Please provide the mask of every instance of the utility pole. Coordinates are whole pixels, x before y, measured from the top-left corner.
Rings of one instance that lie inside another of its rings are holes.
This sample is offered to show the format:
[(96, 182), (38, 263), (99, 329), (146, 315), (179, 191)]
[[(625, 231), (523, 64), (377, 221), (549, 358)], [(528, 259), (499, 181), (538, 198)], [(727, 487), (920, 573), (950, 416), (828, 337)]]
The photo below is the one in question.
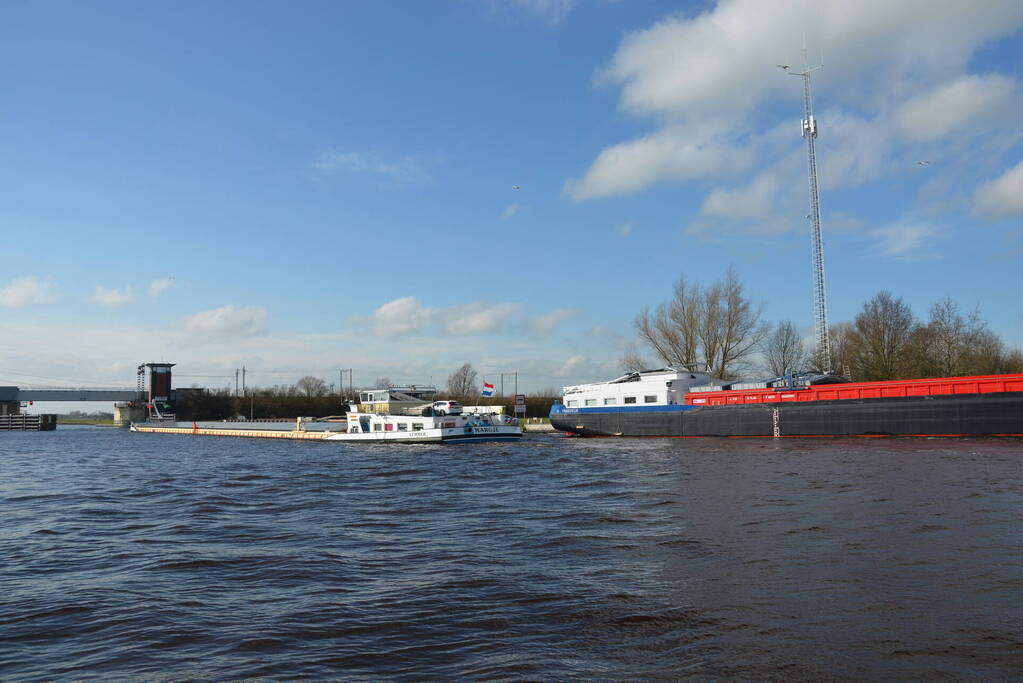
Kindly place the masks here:
[(813, 295), (816, 345), (815, 356), (819, 370), (826, 373), (831, 371), (830, 342), (827, 315), (827, 307), (819, 191), (815, 153), (815, 140), (818, 134), (817, 123), (813, 115), (811, 92), (811, 73), (824, 67), (822, 63), (812, 68), (808, 66), (804, 46), (804, 70), (798, 73), (790, 71), (788, 65), (778, 65), (790, 75), (803, 77), (804, 83), (804, 117), (801, 123), (802, 135), (807, 141), (809, 197), (810, 203), (811, 237), (812, 272), (814, 291)]
[(246, 392), (246, 386), (245, 382), (246, 374), (246, 369), (244, 365), (242, 368), (242, 390), (243, 396)]
[(501, 373), (501, 396), (504, 396), (504, 380), (505, 376), (514, 377), (514, 382), (515, 394), (518, 394), (517, 387), (517, 371)]
[(236, 384), (235, 393), (235, 397), (239, 396), (239, 370), (240, 369), (236, 368), (235, 375)]

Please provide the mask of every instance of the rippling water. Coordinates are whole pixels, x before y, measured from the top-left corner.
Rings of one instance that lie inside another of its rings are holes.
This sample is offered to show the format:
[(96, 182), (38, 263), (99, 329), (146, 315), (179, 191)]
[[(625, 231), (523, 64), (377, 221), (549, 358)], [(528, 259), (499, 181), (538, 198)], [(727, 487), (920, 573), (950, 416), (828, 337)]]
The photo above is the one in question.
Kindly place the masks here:
[(991, 440), (588, 440), (534, 435), (517, 444), (385, 447), (135, 434), (110, 429), (63, 427), (54, 433), (0, 433), (0, 678), (7, 680), (401, 680), (856, 679), (1015, 678), (1023, 666), (1023, 442)]

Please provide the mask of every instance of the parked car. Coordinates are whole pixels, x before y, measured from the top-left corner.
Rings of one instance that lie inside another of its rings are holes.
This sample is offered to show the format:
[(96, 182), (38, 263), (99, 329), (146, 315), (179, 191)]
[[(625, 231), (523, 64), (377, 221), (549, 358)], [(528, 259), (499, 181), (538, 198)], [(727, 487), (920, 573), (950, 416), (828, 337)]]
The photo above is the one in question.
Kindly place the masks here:
[(456, 401), (437, 401), (432, 404), (433, 412), (434, 414), (439, 416), (448, 415), (460, 415), (463, 409), (462, 405)]

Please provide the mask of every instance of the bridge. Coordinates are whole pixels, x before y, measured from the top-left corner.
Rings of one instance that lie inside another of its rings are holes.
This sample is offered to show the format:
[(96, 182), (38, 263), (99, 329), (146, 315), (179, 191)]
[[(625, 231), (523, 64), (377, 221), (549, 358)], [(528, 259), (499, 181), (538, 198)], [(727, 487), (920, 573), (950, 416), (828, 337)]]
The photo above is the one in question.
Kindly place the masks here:
[(0, 402), (11, 401), (25, 402), (68, 401), (131, 401), (139, 399), (141, 394), (137, 388), (90, 388), (86, 387), (74, 388), (40, 388), (22, 389), (16, 386), (0, 386)]

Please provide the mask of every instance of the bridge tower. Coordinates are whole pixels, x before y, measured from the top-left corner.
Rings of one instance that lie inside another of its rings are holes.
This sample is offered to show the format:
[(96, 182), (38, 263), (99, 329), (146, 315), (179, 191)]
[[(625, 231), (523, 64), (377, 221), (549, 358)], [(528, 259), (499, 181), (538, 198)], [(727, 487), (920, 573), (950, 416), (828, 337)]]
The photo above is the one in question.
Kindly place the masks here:
[(172, 363), (164, 363), (148, 362), (143, 365), (148, 371), (149, 378), (148, 387), (147, 405), (150, 419), (174, 419), (175, 407), (171, 368), (176, 364)]

